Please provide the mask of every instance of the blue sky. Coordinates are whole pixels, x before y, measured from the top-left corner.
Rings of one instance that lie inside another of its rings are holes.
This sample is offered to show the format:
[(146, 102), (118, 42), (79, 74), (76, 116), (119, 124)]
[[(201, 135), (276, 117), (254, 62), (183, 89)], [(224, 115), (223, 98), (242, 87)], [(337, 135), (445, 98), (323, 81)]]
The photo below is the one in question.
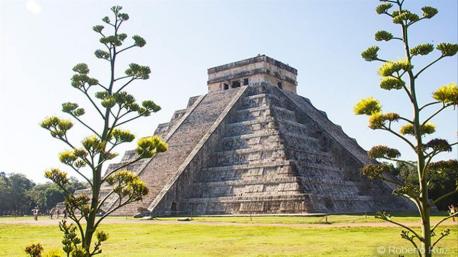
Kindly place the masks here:
[[(382, 57), (397, 59), (401, 57), (400, 46), (397, 42), (380, 43), (373, 40), (374, 31), (386, 29), (398, 34), (398, 29), (384, 16), (379, 16), (374, 12), (377, 0), (256, 0), (250, 1), (242, 0), (220, 1), (213, 0), (175, 1), (79, 1), (33, 0), (21, 1), (1, 0), (0, 8), (0, 171), (23, 173), (36, 181), (43, 182), (43, 169), (58, 166), (57, 153), (66, 148), (37, 125), (46, 115), (59, 114), (61, 102), (75, 101), (88, 105), (69, 84), (73, 65), (80, 62), (88, 63), (94, 75), (103, 82), (108, 68), (93, 56), (93, 51), (99, 47), (97, 35), (91, 29), (93, 25), (101, 24), (100, 18), (109, 14), (109, 8), (116, 4), (122, 5), (131, 18), (123, 27), (129, 35), (140, 34), (148, 41), (144, 48), (131, 51), (120, 60), (121, 67), (133, 62), (151, 66), (151, 79), (134, 84), (131, 90), (138, 99), (152, 99), (164, 108), (159, 113), (131, 124), (129, 128), (139, 136), (146, 136), (153, 132), (157, 124), (168, 121), (175, 110), (185, 107), (189, 97), (206, 93), (206, 68), (262, 54), (266, 54), (298, 69), (298, 93), (310, 99), (317, 108), (326, 111), (332, 121), (342, 126), (345, 132), (356, 139), (366, 150), (377, 143), (400, 147), (407, 159), (412, 157), (405, 146), (392, 136), (367, 129), (367, 118), (353, 115), (352, 108), (361, 97), (374, 96), (381, 100), (386, 111), (399, 111), (408, 116), (411, 112), (403, 93), (384, 91), (378, 87), (377, 64), (363, 61), (359, 53), (370, 45), (380, 45)], [(421, 22), (412, 29), (412, 44), (424, 43), (457, 42), (457, 0), (416, 1), (406, 0), (407, 4), (415, 11), (428, 4), (439, 8), (439, 13), (432, 21)], [(452, 57), (438, 64), (422, 77), (418, 84), (419, 96), (422, 101), (428, 101), (433, 90), (441, 85), (457, 81), (457, 57)], [(435, 120), (439, 133), (435, 136), (457, 141), (457, 110), (449, 110)], [(82, 129), (74, 129), (71, 134), (75, 140), (90, 134)], [(441, 157), (456, 158), (456, 147), (454, 152)], [(418, 68), (431, 59), (422, 62), (419, 57)], [(92, 123), (94, 116), (87, 115)]]

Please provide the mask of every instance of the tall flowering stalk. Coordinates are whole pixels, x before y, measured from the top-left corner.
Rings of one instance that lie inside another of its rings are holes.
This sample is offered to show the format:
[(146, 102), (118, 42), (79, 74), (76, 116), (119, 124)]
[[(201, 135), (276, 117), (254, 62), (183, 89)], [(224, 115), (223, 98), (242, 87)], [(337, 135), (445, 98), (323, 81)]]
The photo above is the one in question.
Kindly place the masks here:
[[(118, 209), (130, 203), (141, 200), (148, 192), (146, 185), (134, 172), (128, 170), (129, 166), (142, 159), (153, 157), (156, 153), (167, 151), (167, 145), (160, 138), (155, 136), (142, 138), (138, 140), (136, 149), (137, 155), (133, 160), (103, 175), (105, 163), (113, 159), (118, 155), (114, 150), (119, 145), (131, 142), (135, 139), (134, 135), (124, 128), (126, 124), (139, 118), (148, 116), (161, 109), (152, 100), (145, 100), (140, 103), (130, 94), (126, 90), (135, 80), (145, 80), (149, 78), (150, 72), (150, 67), (133, 63), (128, 66), (123, 75), (117, 75), (115, 69), (117, 58), (131, 49), (143, 47), (146, 43), (144, 39), (137, 35), (132, 36), (131, 40), (127, 40), (128, 36), (120, 31), (121, 25), (129, 19), (128, 14), (121, 12), (122, 8), (118, 5), (111, 8), (112, 14), (111, 18), (107, 16), (102, 19), (105, 25), (97, 25), (92, 28), (100, 37), (102, 48), (95, 51), (95, 56), (108, 64), (110, 71), (110, 75), (104, 84), (91, 75), (87, 64), (81, 63), (72, 68), (75, 73), (71, 79), (71, 86), (83, 94), (99, 119), (97, 126), (90, 125), (88, 121), (83, 119), (86, 111), (76, 103), (68, 102), (62, 104), (62, 111), (73, 119), (64, 119), (53, 116), (43, 120), (40, 126), (50, 132), (51, 136), (63, 142), (69, 149), (59, 153), (59, 160), (80, 176), (89, 186), (90, 194), (73, 194), (67, 190), (69, 181), (67, 173), (59, 169), (50, 169), (45, 172), (45, 176), (51, 180), (66, 192), (65, 204), (67, 213), (72, 222), (68, 223), (64, 221), (60, 223), (60, 229), (64, 234), (63, 249), (67, 256), (93, 256), (102, 252), (101, 245), (109, 236), (98, 228), (99, 224), (108, 216)], [(88, 130), (91, 134), (78, 143), (71, 140), (67, 133), (72, 129), (74, 121)], [(117, 197), (115, 203), (108, 209), (101, 209), (110, 197)], [(101, 185), (111, 186), (111, 191), (105, 195), (101, 195)]]
[[(385, 15), (395, 24), (399, 26), (398, 35), (383, 30), (375, 33), (375, 41), (393, 41), (401, 45), (405, 56), (398, 60), (387, 60), (379, 57), (379, 46), (371, 46), (361, 54), (366, 61), (377, 61), (383, 63), (379, 70), (381, 88), (387, 90), (399, 90), (403, 92), (412, 109), (413, 117), (406, 117), (394, 112), (383, 112), (381, 103), (372, 97), (361, 100), (354, 108), (355, 115), (369, 115), (369, 128), (376, 130), (383, 130), (395, 136), (408, 146), (416, 154), (416, 161), (401, 160), (401, 154), (397, 149), (381, 145), (373, 147), (368, 153), (371, 158), (378, 160), (400, 162), (410, 167), (418, 179), (414, 182), (404, 178), (393, 176), (391, 167), (385, 163), (368, 164), (363, 168), (362, 173), (372, 179), (381, 179), (396, 186), (395, 193), (409, 199), (416, 206), (421, 218), (421, 232), (410, 227), (393, 220), (390, 214), (385, 212), (378, 213), (379, 218), (402, 227), (401, 237), (409, 241), (415, 248), (420, 257), (430, 257), (438, 243), (451, 232), (447, 229), (439, 231), (439, 225), (458, 214), (453, 212), (448, 216), (433, 225), (430, 219), (432, 205), (458, 192), (458, 180), (456, 189), (432, 201), (428, 194), (433, 179), (441, 176), (445, 170), (458, 170), (458, 161), (454, 159), (446, 161), (433, 161), (438, 154), (451, 151), (456, 142), (450, 143), (446, 140), (438, 138), (426, 139), (436, 132), (436, 128), (432, 121), (437, 115), (447, 109), (454, 108), (458, 105), (458, 88), (456, 83), (451, 83), (440, 87), (432, 93), (432, 102), (421, 103), (417, 96), (417, 82), (428, 68), (447, 57), (455, 56), (458, 50), (458, 45), (454, 43), (440, 43), (436, 45), (428, 43), (423, 43), (413, 46), (409, 37), (410, 29), (429, 19), (433, 18), (439, 11), (433, 7), (427, 6), (421, 8), (422, 14), (417, 14), (403, 7), (405, 0), (381, 0), (375, 11), (380, 15)], [(426, 57), (430, 58), (430, 63), (422, 67), (414, 64), (415, 60)]]

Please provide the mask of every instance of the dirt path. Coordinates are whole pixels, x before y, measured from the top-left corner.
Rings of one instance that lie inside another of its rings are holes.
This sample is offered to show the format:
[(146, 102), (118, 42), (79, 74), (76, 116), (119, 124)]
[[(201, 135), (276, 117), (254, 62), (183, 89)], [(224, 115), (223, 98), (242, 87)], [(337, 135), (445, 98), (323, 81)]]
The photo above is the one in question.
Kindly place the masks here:
[[(191, 221), (161, 220), (157, 220), (117, 219), (108, 219), (103, 222), (103, 224), (140, 224), (163, 225), (196, 225), (219, 226), (251, 226), (287, 227), (302, 228), (335, 228), (368, 227), (397, 227), (396, 225), (386, 222), (342, 222), (327, 224), (298, 224), (260, 223), (223, 222), (215, 221), (201, 221), (197, 220)], [(0, 227), (3, 225), (36, 225), (41, 226), (58, 225), (59, 220), (55, 219), (52, 220), (46, 217), (42, 217), (37, 221), (32, 219), (17, 218), (19, 219), (10, 218), (6, 220), (0, 219)], [(421, 225), (417, 222), (405, 222), (404, 224), (408, 226), (418, 227)], [(442, 224), (450, 226), (454, 225), (458, 227), (458, 222), (453, 223), (451, 220), (444, 223)]]

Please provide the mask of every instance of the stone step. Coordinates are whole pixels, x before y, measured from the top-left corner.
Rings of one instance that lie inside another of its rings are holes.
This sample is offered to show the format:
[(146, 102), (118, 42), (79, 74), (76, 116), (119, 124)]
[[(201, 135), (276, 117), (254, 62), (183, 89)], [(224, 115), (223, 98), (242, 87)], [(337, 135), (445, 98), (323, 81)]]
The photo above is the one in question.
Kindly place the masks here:
[(199, 187), (206, 187), (204, 186), (213, 187), (236, 186), (258, 185), (263, 184), (269, 185), (270, 184), (291, 183), (296, 182), (300, 182), (300, 178), (293, 176), (287, 176), (283, 175), (281, 176), (257, 176), (250, 179), (243, 180), (239, 179), (223, 180), (203, 182), (198, 181), (193, 183), (194, 186)]
[(227, 124), (226, 126), (228, 127), (245, 126), (249, 126), (257, 124), (266, 123), (275, 121), (275, 119), (271, 116), (267, 116), (269, 117), (256, 118), (256, 119), (241, 121), (235, 121)]
[(151, 159), (141, 159), (134, 163), (129, 165), (126, 164), (134, 160), (130, 160), (116, 163), (112, 163), (108, 165), (106, 169), (105, 174), (112, 172), (112, 171), (121, 167), (125, 165), (127, 165), (126, 167), (125, 167), (120, 170), (127, 170), (132, 171), (136, 173), (138, 173), (140, 168), (150, 160)]
[(229, 198), (209, 198), (191, 199), (180, 204), (180, 209), (187, 210), (187, 213), (193, 215), (208, 214), (212, 215), (221, 214), (269, 214), (292, 213), (304, 213), (312, 210), (310, 196), (306, 195), (292, 195), (288, 196), (265, 197), (251, 198), (237, 198), (233, 197)]
[(380, 208), (374, 198), (367, 196), (340, 196), (318, 195), (314, 195), (313, 199), (314, 209), (321, 212), (333, 212), (331, 213), (352, 212), (358, 213), (365, 212), (370, 212), (376, 209)]
[(277, 167), (254, 168), (250, 169), (228, 170), (223, 170), (216, 172), (207, 170), (203, 170), (200, 172), (200, 176), (197, 177), (195, 181), (198, 182), (209, 182), (220, 181), (243, 180), (253, 180), (268, 176), (274, 178), (293, 177), (297, 175), (297, 172), (290, 166), (275, 166)]
[(302, 150), (297, 147), (287, 147), (286, 149), (288, 157), (290, 156), (297, 161), (303, 163), (303, 162), (322, 166), (327, 167), (335, 166), (336, 162), (334, 157), (331, 153), (319, 151), (314, 151), (310, 149), (306, 149)]
[(309, 124), (307, 125), (303, 124), (296, 121), (286, 120), (282, 120), (282, 122), (278, 122), (279, 126), (278, 125), (279, 130), (283, 133), (287, 133), (299, 135), (310, 136), (315, 130), (316, 129)]
[[(170, 121), (170, 124), (173, 124), (176, 122), (186, 114), (187, 110), (188, 109), (180, 109), (182, 110), (177, 110), (174, 112)], [(170, 126), (172, 127), (174, 125)]]
[[(109, 211), (109, 209), (113, 207), (114, 202), (118, 200), (119, 198), (119, 196), (117, 194), (113, 193), (111, 195), (106, 198), (101, 208), (105, 211)], [(112, 191), (112, 187), (108, 186), (104, 187), (103, 186), (100, 190), (100, 201), (103, 201), (106, 196)]]
[(244, 121), (230, 123), (226, 125), (226, 129), (225, 136), (233, 136), (251, 134), (255, 133), (268, 132), (275, 132), (277, 131), (274, 119), (271, 117), (266, 117), (266, 118)]
[(233, 164), (247, 164), (253, 161), (257, 161), (266, 163), (278, 160), (285, 160), (286, 156), (283, 146), (265, 147), (259, 146), (256, 148), (241, 149), (233, 150), (216, 152), (210, 157), (212, 166), (223, 166)]
[(217, 181), (236, 180), (238, 179), (243, 180), (254, 179), (266, 176), (279, 177), (289, 177), (297, 175), (297, 174), (293, 169), (289, 162), (281, 161), (280, 162), (276, 161), (278, 162), (260, 163), (245, 165), (236, 165), (216, 167), (209, 168), (205, 168), (200, 171), (199, 175), (196, 179), (196, 182), (206, 182)]
[(332, 170), (334, 169), (314, 168), (310, 168), (310, 167), (306, 169), (299, 167), (297, 167), (295, 171), (297, 174), (297, 176), (305, 177), (309, 177), (313, 179), (327, 178), (331, 180), (344, 180), (344, 176), (342, 175), (342, 171)]
[(222, 148), (224, 151), (231, 150), (241, 149), (254, 148), (274, 146), (281, 144), (281, 139), (278, 133), (271, 131), (267, 131), (263, 133), (250, 134), (238, 136), (234, 136), (226, 137), (222, 139)]
[(243, 170), (256, 169), (269, 168), (282, 166), (290, 166), (293, 162), (289, 160), (278, 160), (280, 161), (266, 162), (257, 162), (253, 161), (248, 164), (240, 164), (223, 166), (211, 167), (204, 168), (203, 170), (215, 172), (229, 171), (236, 170)]
[(250, 113), (262, 111), (266, 110), (270, 110), (270, 106), (268, 105), (262, 105), (260, 106), (247, 108), (241, 109), (237, 109), (235, 113), (236, 114)]
[[(283, 145), (273, 145), (268, 147), (258, 144), (256, 147), (244, 149), (239, 149), (223, 151), (218, 151), (213, 154), (220, 155), (224, 155), (233, 153), (238, 154), (248, 154), (256, 152), (267, 151), (281, 150), (285, 150)], [(322, 154), (318, 152), (317, 152), (314, 153), (318, 154)], [(324, 153), (323, 154), (329, 155), (330, 154)]]
[(264, 131), (262, 130), (255, 133), (240, 135), (229, 135), (222, 138), (222, 140), (223, 142), (232, 140), (237, 139), (241, 139), (248, 140), (252, 138), (264, 137), (269, 136), (278, 136), (280, 133), (278, 131), (272, 130), (266, 130)]
[(164, 123), (158, 124), (158, 125), (154, 132), (154, 135), (157, 135), (161, 137), (162, 138), (164, 138), (167, 134), (170, 128), (170, 124), (167, 122), (168, 123)]
[(252, 176), (243, 180), (235, 178), (229, 179), (223, 179), (215, 181), (197, 181), (193, 183), (193, 186), (204, 188), (209, 187), (207, 188), (214, 187), (235, 187), (257, 185), (276, 185), (284, 183), (297, 183), (302, 181), (297, 177), (287, 173), (282, 174), (273, 174), (257, 176)]
[[(341, 173), (342, 171), (342, 169), (337, 167), (333, 165), (332, 166), (328, 166), (323, 164), (319, 164), (301, 161), (294, 161), (295, 165), (296, 166), (298, 170), (305, 170), (313, 172), (317, 172), (321, 170), (324, 172), (331, 173)], [(317, 174), (320, 175), (322, 174)]]
[(235, 112), (234, 115), (231, 116), (230, 121), (233, 122), (238, 122), (250, 120), (253, 120), (257, 118), (263, 118), (272, 116), (271, 110), (269, 106), (267, 105), (263, 105), (256, 107), (252, 107), (244, 109), (240, 109)]
[(292, 193), (290, 192), (303, 192), (301, 185), (293, 179), (293, 182), (275, 183), (269, 183), (265, 184), (261, 183), (255, 184), (250, 184), (244, 185), (242, 182), (237, 185), (223, 185), (217, 186), (206, 184), (201, 184), (200, 187), (196, 185), (193, 185), (193, 193), (191, 193), (191, 197), (223, 197), (250, 196), (255, 197), (273, 195), (287, 195)]
[(301, 151), (317, 151), (324, 152), (328, 151), (328, 149), (321, 145), (319, 139), (307, 135), (301, 134), (303, 135), (286, 132), (287, 133), (282, 133), (282, 139), (284, 139), (285, 145), (288, 145), (290, 149), (295, 149)]
[(127, 150), (124, 154), (122, 158), (121, 162), (127, 162), (133, 160), (138, 157), (138, 153), (137, 155), (135, 148), (134, 150)]
[(259, 94), (244, 97), (241, 102), (241, 105), (239, 106), (239, 110), (251, 108), (255, 107), (264, 106), (262, 105), (280, 104), (280, 101), (278, 97), (274, 95), (263, 93)]
[(187, 108), (187, 109), (193, 105), (201, 96), (199, 95), (195, 96), (193, 96), (188, 99)]
[[(305, 134), (299, 134), (288, 132), (282, 132), (281, 134), (283, 138), (291, 139), (293, 140), (297, 140), (296, 144), (318, 144), (320, 140), (315, 137)], [(280, 133), (279, 131), (278, 133)]]
[(245, 109), (262, 106), (264, 105), (268, 105), (267, 94), (263, 94), (260, 94), (243, 97), (243, 98), (239, 107), (239, 109)]
[(305, 191), (310, 192), (321, 194), (334, 195), (355, 195), (353, 196), (361, 195), (360, 191), (358, 188), (359, 183), (357, 183), (350, 181), (346, 181), (341, 178), (341, 180), (335, 180), (328, 178), (322, 178), (324, 179), (299, 176), (299, 178)]
[(283, 107), (277, 105), (273, 105), (272, 107), (273, 113), (277, 120), (282, 121), (286, 120), (287, 121), (297, 122), (296, 120), (296, 116), (295, 112)]
[(321, 167), (327, 169), (327, 167), (335, 167), (336, 164), (333, 156), (329, 153), (320, 152), (302, 151), (295, 149), (287, 148), (286, 150), (288, 157), (295, 160), (295, 161), (303, 167), (304, 164), (306, 168), (312, 166), (320, 168)]
[(277, 119), (284, 120), (296, 121), (295, 112), (277, 105), (269, 105), (266, 104), (258, 106), (238, 109), (233, 115), (232, 120), (236, 121), (240, 121), (251, 120), (258, 117), (276, 116)]
[[(368, 201), (373, 200), (373, 196), (365, 195), (337, 195), (332, 198), (335, 201)], [(312, 194), (317, 198), (328, 198), (329, 196), (329, 194)]]
[(210, 197), (258, 197), (276, 195), (289, 195), (296, 192), (304, 192), (301, 188), (300, 184), (296, 183), (288, 183), (272, 184), (266, 185), (262, 184), (242, 186), (232, 186), (204, 188), (197, 192), (193, 192), (190, 196), (193, 198), (197, 198), (201, 197), (205, 198)]
[(234, 196), (212, 197), (205, 197), (189, 198), (185, 199), (186, 202), (191, 203), (203, 203), (220, 202), (224, 203), (225, 202), (248, 202), (261, 201), (296, 200), (302, 200), (307, 197), (311, 195), (299, 192), (289, 192), (286, 194), (264, 195), (258, 196)]

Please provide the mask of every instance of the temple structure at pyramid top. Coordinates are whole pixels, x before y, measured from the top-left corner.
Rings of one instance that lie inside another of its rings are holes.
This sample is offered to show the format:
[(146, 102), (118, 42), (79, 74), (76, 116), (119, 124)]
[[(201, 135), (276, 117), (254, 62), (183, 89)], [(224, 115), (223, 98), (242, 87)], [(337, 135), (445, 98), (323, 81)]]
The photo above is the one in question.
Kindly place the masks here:
[(290, 66), (265, 55), (258, 55), (258, 56), (251, 58), (219, 66), (213, 67), (208, 69), (208, 88), (209, 92), (213, 91), (226, 90), (257, 83), (265, 82), (287, 91), (296, 93), (297, 81), (296, 82), (297, 70)]
[[(184, 109), (175, 111), (170, 121), (159, 125), (154, 133), (162, 137), (169, 145), (168, 151), (126, 167), (137, 173), (150, 189), (142, 201), (125, 206), (114, 213), (120, 215), (134, 215), (140, 212), (155, 215), (267, 214), (294, 213), (358, 213), (382, 210), (404, 210), (412, 208), (406, 201), (392, 194), (393, 187), (380, 181), (371, 181), (360, 174), (361, 167), (371, 161), (364, 150), (337, 125), (330, 121), (325, 113), (314, 107), (309, 100), (297, 94), (297, 70), (264, 54), (251, 58), (208, 69), (208, 94), (191, 97)], [(108, 167), (109, 171), (125, 165), (136, 158), (135, 151), (127, 151), (121, 161)], [(104, 204), (105, 211), (110, 211), (116, 204), (118, 199), (115, 193)], [(101, 190), (105, 193), (110, 192), (108, 187)]]

